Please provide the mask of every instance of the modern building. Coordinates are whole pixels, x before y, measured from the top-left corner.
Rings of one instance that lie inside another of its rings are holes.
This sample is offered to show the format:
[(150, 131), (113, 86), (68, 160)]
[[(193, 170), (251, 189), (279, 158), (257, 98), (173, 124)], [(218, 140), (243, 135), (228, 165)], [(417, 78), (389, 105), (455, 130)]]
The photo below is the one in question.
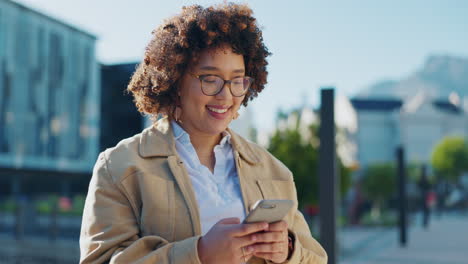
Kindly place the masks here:
[(83, 175), (89, 175), (99, 150), (100, 100), (100, 72), (95, 53), (96, 36), (9, 0), (0, 0), (0, 194), (56, 190), (58, 185), (63, 192), (73, 191), (73, 188), (83, 189), (82, 184), (87, 185), (87, 181), (80, 180)]
[(431, 154), (435, 145), (443, 138), (447, 136), (460, 136), (468, 138), (468, 112), (460, 103), (455, 94), (445, 100), (435, 98), (425, 93), (421, 92), (414, 96), (405, 100), (397, 99), (354, 98), (351, 101), (357, 112), (358, 120), (358, 130), (356, 136), (356, 141), (358, 148), (357, 158), (362, 168), (370, 164), (384, 162), (395, 162), (395, 149), (401, 144), (405, 149), (407, 162), (430, 164)]
[(127, 64), (101, 65), (101, 104), (100, 141), (99, 152), (109, 148), (114, 147), (117, 143), (123, 139), (134, 135), (141, 132), (146, 125), (144, 116), (139, 113), (133, 101), (133, 96), (125, 91), (132, 75), (137, 65), (136, 63), (125, 63)]
[(356, 135), (356, 140), (358, 148), (358, 159), (362, 168), (373, 162), (393, 162), (395, 158), (395, 148), (400, 144), (406, 149), (406, 162), (429, 163), (433, 148), (443, 137), (455, 135), (468, 137), (468, 58), (442, 54), (428, 56), (419, 68), (407, 75), (395, 80), (385, 80), (374, 83), (357, 94), (352, 103), (357, 112), (358, 120), (358, 131)]

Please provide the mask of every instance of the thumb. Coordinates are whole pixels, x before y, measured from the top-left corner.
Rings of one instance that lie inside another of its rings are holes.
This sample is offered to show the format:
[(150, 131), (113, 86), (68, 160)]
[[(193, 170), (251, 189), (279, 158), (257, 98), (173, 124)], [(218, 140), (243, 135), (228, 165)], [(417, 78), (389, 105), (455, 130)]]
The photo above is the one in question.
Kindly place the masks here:
[(227, 218), (221, 219), (221, 220), (216, 223), (218, 224), (240, 224), (240, 219), (236, 217), (230, 217), (232, 218)]

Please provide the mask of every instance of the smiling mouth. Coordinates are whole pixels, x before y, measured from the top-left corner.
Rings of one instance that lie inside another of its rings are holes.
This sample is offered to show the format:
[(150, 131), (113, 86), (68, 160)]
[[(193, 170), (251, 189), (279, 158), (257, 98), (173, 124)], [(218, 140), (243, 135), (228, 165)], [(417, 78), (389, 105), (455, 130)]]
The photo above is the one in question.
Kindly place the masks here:
[(230, 108), (222, 109), (221, 109), (210, 107), (207, 106), (207, 107), (210, 111), (222, 114), (228, 111), (229, 109)]

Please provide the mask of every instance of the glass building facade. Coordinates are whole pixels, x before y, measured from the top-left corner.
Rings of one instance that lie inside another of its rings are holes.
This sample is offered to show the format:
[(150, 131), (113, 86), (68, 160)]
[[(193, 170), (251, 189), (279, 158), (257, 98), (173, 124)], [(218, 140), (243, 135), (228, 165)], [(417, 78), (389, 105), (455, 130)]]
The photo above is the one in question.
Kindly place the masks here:
[(8, 0), (0, 0), (0, 169), (24, 169), (69, 172), (74, 173), (89, 173), (96, 159), (99, 149), (100, 95), (100, 69), (95, 57), (95, 48), (96, 38), (90, 34)]

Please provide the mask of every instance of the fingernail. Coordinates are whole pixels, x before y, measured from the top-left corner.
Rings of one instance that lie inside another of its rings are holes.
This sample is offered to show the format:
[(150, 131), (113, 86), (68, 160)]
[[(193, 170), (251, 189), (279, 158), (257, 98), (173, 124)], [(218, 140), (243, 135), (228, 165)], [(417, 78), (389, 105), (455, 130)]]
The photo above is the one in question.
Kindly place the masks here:
[(253, 247), (252, 246), (248, 246), (247, 250), (249, 253), (253, 251)]
[(257, 240), (257, 236), (253, 235), (252, 237), (252, 241), (256, 241)]

